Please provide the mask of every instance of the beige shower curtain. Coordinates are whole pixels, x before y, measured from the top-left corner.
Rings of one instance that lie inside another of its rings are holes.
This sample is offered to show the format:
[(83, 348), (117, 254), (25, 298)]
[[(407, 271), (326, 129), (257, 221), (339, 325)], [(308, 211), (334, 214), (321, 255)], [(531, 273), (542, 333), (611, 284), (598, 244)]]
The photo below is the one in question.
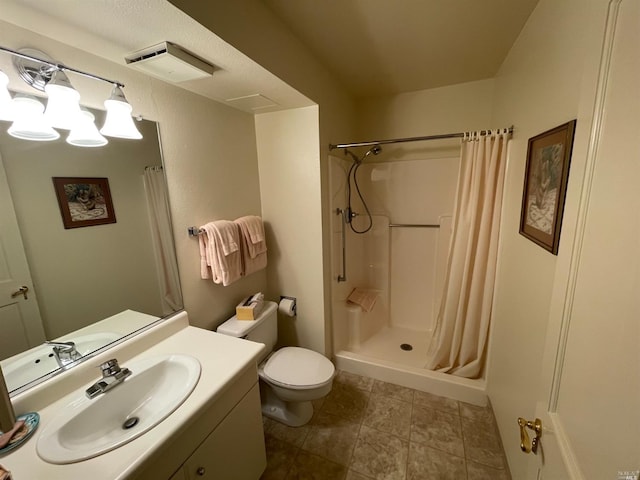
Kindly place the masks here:
[(163, 312), (166, 315), (182, 308), (182, 298), (175, 252), (166, 184), (162, 166), (145, 167), (144, 176), (144, 182), (151, 229), (151, 233), (161, 292), (161, 297)]
[(508, 131), (504, 130), (486, 135), (475, 133), (466, 135), (462, 142), (461, 165), (454, 211), (453, 230), (443, 294), (433, 337), (429, 346), (427, 368), (470, 378), (481, 377), (484, 365), (495, 279), (497, 254), (504, 176), (507, 154)]

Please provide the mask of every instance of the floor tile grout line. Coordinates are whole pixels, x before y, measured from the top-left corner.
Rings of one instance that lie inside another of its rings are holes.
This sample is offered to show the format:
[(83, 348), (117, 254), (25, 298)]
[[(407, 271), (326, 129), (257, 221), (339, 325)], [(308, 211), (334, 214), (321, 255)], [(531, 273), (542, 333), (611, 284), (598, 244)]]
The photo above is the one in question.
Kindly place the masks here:
[(413, 424), (413, 413), (415, 397), (415, 389), (412, 393), (412, 397), (410, 417), (409, 434), (408, 445), (407, 458), (405, 468), (405, 479), (407, 479), (409, 475), (409, 464), (411, 452), (411, 436)]

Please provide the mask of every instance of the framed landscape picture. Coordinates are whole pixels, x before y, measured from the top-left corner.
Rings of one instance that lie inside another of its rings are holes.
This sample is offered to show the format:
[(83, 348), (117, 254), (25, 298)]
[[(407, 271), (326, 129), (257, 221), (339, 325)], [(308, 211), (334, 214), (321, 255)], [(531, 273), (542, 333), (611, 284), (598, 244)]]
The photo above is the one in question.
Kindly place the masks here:
[(557, 256), (570, 163), (576, 120), (566, 123), (529, 139), (523, 193), (520, 227), (519, 233)]
[(107, 178), (54, 177), (53, 182), (65, 229), (115, 223), (116, 220)]

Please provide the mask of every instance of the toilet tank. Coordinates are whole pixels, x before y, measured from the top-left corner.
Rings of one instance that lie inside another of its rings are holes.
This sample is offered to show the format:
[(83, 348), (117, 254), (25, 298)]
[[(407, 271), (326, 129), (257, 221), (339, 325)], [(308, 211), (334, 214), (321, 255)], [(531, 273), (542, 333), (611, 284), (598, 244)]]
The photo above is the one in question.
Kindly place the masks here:
[(267, 348), (265, 356), (273, 350), (277, 340), (277, 303), (266, 301), (264, 305), (263, 309), (255, 320), (238, 320), (235, 315), (219, 326), (216, 331), (219, 333), (265, 344)]

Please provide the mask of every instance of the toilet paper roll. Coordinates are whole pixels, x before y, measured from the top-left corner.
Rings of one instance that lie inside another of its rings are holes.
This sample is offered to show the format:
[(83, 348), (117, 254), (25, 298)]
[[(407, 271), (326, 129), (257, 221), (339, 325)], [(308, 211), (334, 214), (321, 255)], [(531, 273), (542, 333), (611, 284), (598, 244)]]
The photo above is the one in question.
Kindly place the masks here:
[(279, 303), (278, 310), (281, 313), (286, 316), (292, 317), (296, 315), (296, 300), (292, 298), (282, 298)]

